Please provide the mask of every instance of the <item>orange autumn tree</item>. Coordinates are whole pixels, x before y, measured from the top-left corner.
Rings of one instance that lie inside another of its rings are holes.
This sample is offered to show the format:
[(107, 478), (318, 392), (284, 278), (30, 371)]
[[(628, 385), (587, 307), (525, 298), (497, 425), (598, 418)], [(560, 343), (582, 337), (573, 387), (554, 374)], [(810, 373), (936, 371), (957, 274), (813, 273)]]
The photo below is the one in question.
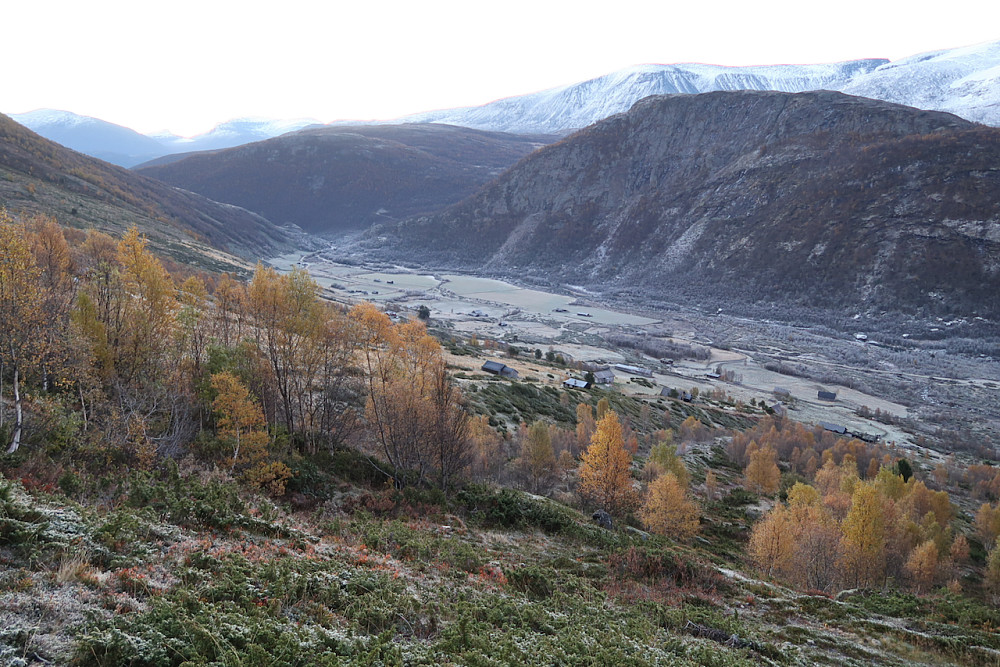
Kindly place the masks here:
[(285, 464), (269, 460), (267, 446), (269, 439), (263, 412), (244, 384), (232, 373), (226, 371), (211, 375), (211, 385), (217, 394), (211, 405), (218, 417), (217, 432), (220, 438), (232, 448), (232, 455), (225, 460), (231, 471), (241, 473), (244, 479), (255, 486), (264, 488), (276, 495), (283, 494), (286, 481), (291, 478), (291, 472)]
[(393, 478), (397, 485), (403, 485), (408, 471), (415, 473), (419, 482), (433, 475), (443, 490), (472, 462), (468, 416), (461, 406), (461, 393), (448, 376), (441, 347), (421, 322), (415, 320), (395, 326), (387, 316), (370, 303), (362, 303), (351, 309), (350, 316), (356, 327), (356, 335), (360, 345), (359, 358), (364, 369), (367, 388), (366, 417), (381, 456), (394, 467)]
[(881, 582), (886, 568), (886, 534), (887, 530), (885, 512), (882, 499), (876, 487), (870, 483), (861, 483), (856, 486), (852, 496), (850, 509), (842, 525), (841, 554), (840, 564), (844, 579), (854, 586), (873, 586)]
[(667, 472), (650, 484), (644, 506), (640, 512), (640, 516), (645, 526), (652, 532), (668, 536), (679, 541), (687, 541), (699, 531), (699, 511), (697, 505), (687, 497), (685, 487), (672, 472)]
[(777, 455), (772, 446), (766, 445), (758, 450), (753, 442), (747, 450), (749, 462), (745, 470), (746, 483), (749, 489), (764, 495), (772, 495), (778, 491), (780, 484), (780, 471), (777, 465)]
[(609, 409), (597, 423), (590, 445), (583, 454), (580, 475), (579, 493), (610, 513), (619, 515), (635, 507), (638, 502), (638, 495), (632, 484), (631, 467), (631, 456), (625, 448), (622, 426), (616, 413)]

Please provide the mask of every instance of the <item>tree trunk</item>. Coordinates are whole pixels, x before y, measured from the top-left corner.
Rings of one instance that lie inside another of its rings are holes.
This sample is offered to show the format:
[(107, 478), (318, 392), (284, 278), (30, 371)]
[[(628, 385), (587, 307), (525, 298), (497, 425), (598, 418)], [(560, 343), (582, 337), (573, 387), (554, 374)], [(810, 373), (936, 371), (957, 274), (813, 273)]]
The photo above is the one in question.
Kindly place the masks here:
[(15, 364), (13, 376), (13, 390), (15, 409), (15, 424), (12, 439), (7, 451), (8, 454), (15, 452), (19, 447), (21, 438), (23, 421), (22, 398), (19, 389), (19, 369)]
[(83, 426), (83, 430), (87, 432), (88, 426), (88, 420), (87, 411), (85, 403), (83, 390), (82, 388), (82, 384), (78, 382), (78, 386), (79, 390), (82, 415), (84, 423)]

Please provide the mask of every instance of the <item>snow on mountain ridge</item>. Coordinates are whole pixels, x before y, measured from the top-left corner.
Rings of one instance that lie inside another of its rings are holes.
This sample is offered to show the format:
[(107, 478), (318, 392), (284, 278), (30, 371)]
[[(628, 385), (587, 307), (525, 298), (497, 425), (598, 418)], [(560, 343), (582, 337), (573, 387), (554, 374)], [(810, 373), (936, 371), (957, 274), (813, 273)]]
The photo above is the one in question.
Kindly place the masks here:
[(969, 120), (1000, 127), (1000, 41), (970, 46), (921, 54), (889, 63), (855, 79), (838, 90), (848, 94), (874, 98), (920, 108), (950, 112)]
[(702, 64), (640, 65), (582, 82), (522, 96), (502, 99), (483, 106), (429, 112), (405, 117), (405, 122), (440, 122), (491, 130), (527, 133), (564, 132), (586, 126), (595, 121), (626, 110), (638, 100), (651, 95), (684, 93), (691, 94), (724, 90), (772, 90), (787, 92), (833, 88), (889, 62), (875, 59), (816, 65), (776, 65), (745, 67), (732, 67)]
[(79, 115), (68, 111), (52, 109), (38, 109), (28, 112), (10, 115), (13, 119), (30, 128), (37, 126), (50, 126), (73, 127), (83, 125), (91, 125), (99, 121), (91, 117)]
[(665, 65), (638, 65), (586, 81), (517, 97), (505, 98), (482, 106), (434, 111), (403, 117), (404, 122), (439, 122), (490, 130), (514, 132), (561, 133), (581, 128), (613, 114), (625, 111), (641, 98), (654, 94), (701, 93), (722, 90), (773, 90), (783, 92), (801, 92), (826, 89), (925, 109), (950, 112), (973, 121), (1000, 127), (1000, 41), (919, 54), (895, 61), (872, 59), (813, 65), (774, 65), (734, 67), (693, 63)]

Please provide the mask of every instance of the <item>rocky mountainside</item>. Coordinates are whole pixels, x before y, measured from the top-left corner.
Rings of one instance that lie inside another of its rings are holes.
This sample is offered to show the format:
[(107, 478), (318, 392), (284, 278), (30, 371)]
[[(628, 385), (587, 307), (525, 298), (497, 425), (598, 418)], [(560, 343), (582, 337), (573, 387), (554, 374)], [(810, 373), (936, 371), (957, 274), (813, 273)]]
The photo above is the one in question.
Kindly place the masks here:
[(78, 227), (94, 227), (117, 235), (133, 224), (146, 233), (159, 251), (183, 262), (214, 264), (219, 260), (218, 249), (252, 259), (275, 255), (291, 246), (286, 233), (262, 217), (235, 206), (219, 203), (73, 151), (41, 137), (6, 116), (0, 115), (0, 205), (12, 212), (42, 213), (54, 216), (63, 224)]
[(688, 301), (730, 308), (758, 308), (770, 303), (828, 311), (1000, 317), (1000, 132), (947, 115), (834, 93), (719, 92), (646, 98), (625, 113), (607, 119), (533, 154), (474, 196), (441, 213), (372, 232), (368, 246), (398, 260), (413, 258), (438, 266), (485, 271), (521, 279), (574, 284), (647, 302)]
[(215, 199), (245, 207), (279, 223), (291, 222), (311, 232), (324, 233), (364, 228), (377, 221), (389, 221), (432, 212), (459, 201), (529, 153), (556, 138), (552, 137), (511, 135), (436, 124), (411, 124), (398, 126), (334, 127), (310, 129), (224, 151), (193, 154), (175, 161), (166, 159), (137, 169), (140, 173)]
[(637, 101), (650, 95), (740, 90), (794, 92), (834, 90), (930, 110), (944, 110), (984, 124), (1000, 126), (1000, 42), (917, 55), (897, 61), (873, 59), (816, 65), (782, 65), (747, 67), (730, 67), (700, 64), (642, 65), (581, 82), (532, 94), (502, 99), (483, 106), (443, 110), (413, 115), (403, 119), (414, 122), (441, 122), (482, 129), (515, 132), (566, 133), (628, 109)]

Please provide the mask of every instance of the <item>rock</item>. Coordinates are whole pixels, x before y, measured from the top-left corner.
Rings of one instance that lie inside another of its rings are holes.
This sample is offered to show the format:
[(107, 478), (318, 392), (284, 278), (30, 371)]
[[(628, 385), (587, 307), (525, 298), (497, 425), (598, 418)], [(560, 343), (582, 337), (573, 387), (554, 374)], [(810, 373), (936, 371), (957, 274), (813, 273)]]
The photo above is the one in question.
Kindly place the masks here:
[(626, 527), (626, 531), (632, 535), (638, 537), (644, 541), (648, 541), (650, 538), (650, 534), (646, 532), (631, 526)]
[(609, 530), (613, 530), (613, 521), (611, 515), (603, 509), (600, 509), (593, 513), (592, 518), (602, 527)]

